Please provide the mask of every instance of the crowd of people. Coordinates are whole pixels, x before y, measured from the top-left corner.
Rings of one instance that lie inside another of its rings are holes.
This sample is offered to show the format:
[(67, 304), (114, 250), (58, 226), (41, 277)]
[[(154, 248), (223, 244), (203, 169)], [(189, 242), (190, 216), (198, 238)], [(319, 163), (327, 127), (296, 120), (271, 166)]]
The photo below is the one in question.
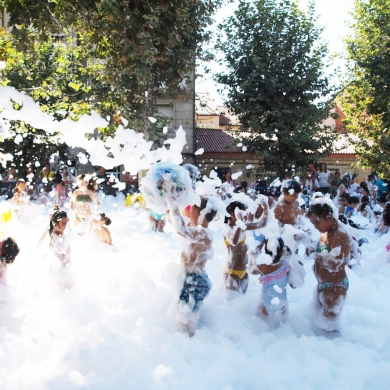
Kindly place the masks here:
[[(181, 260), (185, 276), (178, 300), (182, 308), (179, 322), (183, 329), (191, 335), (195, 333), (201, 305), (212, 287), (205, 269), (207, 261), (213, 256), (213, 235), (209, 225), (218, 213), (214, 198), (224, 205), (222, 237), (227, 250), (224, 277), (225, 290), (244, 295), (248, 288), (250, 274), (258, 275), (262, 290), (259, 315), (270, 324), (277, 325), (286, 318), (288, 305), (287, 286), (294, 288), (302, 286), (305, 276), (304, 261), (312, 260), (314, 274), (318, 282), (317, 295), (318, 314), (315, 325), (327, 332), (338, 332), (338, 321), (349, 286), (346, 268), (359, 265), (362, 245), (368, 240), (354, 236), (353, 230), (366, 227), (353, 216), (363, 217), (378, 236), (388, 233), (390, 222), (390, 200), (387, 185), (373, 173), (358, 185), (348, 172), (343, 175), (331, 174), (324, 163), (316, 167), (309, 163), (302, 178), (275, 179), (269, 184), (259, 173), (250, 185), (245, 181), (236, 182), (228, 169), (223, 181), (215, 186), (214, 193), (201, 197), (200, 204), (190, 204), (183, 209), (179, 207), (171, 182), (164, 183), (161, 190), (167, 204), (167, 211), (162, 214), (149, 209), (150, 231), (163, 232), (166, 220), (186, 243), (182, 248)], [(82, 174), (75, 177), (67, 166), (62, 165), (55, 173), (47, 162), (37, 175), (30, 165), (20, 179), (12, 168), (4, 174), (3, 181), (15, 181), (12, 203), (16, 218), (21, 218), (31, 202), (51, 198), (55, 205), (44, 236), (49, 237), (51, 250), (65, 269), (71, 264), (72, 234), (93, 234), (99, 242), (112, 245), (113, 241), (108, 227), (111, 223), (110, 217), (100, 211), (100, 205), (106, 195), (114, 195), (121, 187), (113, 177), (106, 175), (104, 167), (99, 167), (95, 174)], [(12, 263), (20, 250), (12, 237), (2, 241), (0, 278), (4, 279), (7, 264)], [(126, 171), (123, 180), (122, 190), (131, 195), (138, 191), (137, 178)], [(185, 167), (191, 179), (192, 190), (196, 191), (200, 175), (196, 167), (186, 163)], [(318, 231), (319, 239), (313, 240), (313, 227)]]

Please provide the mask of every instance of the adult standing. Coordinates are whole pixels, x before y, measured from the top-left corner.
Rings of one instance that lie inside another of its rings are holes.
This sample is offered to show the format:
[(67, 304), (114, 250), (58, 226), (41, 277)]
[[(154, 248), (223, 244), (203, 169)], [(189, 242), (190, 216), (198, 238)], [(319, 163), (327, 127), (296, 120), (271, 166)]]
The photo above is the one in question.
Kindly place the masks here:
[(225, 173), (225, 181), (223, 182), (226, 182), (230, 184), (231, 186), (235, 187), (236, 185), (236, 181), (232, 179), (231, 172), (232, 171), (228, 170)]
[(317, 171), (317, 176), (320, 190), (324, 195), (329, 193), (330, 187), (329, 183), (329, 179), (331, 172), (327, 169), (327, 165), (324, 163), (322, 163), (318, 172)]

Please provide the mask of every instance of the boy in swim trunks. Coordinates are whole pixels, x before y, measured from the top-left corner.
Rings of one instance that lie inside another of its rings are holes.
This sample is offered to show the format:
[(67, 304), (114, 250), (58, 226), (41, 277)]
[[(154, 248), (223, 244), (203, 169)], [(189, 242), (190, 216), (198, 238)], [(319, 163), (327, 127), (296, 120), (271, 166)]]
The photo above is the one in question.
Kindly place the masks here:
[(204, 268), (207, 261), (213, 257), (212, 243), (213, 237), (213, 232), (207, 227), (216, 214), (211, 202), (206, 198), (201, 198), (200, 206), (192, 205), (189, 213), (190, 221), (190, 225), (186, 225), (180, 210), (175, 196), (175, 192), (171, 183), (165, 182), (163, 189), (170, 212), (170, 217), (174, 228), (178, 235), (183, 238), (181, 260), (185, 273), (185, 277), (179, 300), (179, 307), (178, 320), (180, 328), (192, 336), (195, 334), (199, 317), (199, 311), (204, 299), (208, 294), (211, 288), (211, 284)]

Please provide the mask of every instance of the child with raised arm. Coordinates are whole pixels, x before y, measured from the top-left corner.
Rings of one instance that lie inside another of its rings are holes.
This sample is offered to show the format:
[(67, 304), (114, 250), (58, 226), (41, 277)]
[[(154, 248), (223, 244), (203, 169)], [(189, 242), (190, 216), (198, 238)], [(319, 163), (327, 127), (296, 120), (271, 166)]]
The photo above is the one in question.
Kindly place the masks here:
[(258, 229), (264, 227), (268, 220), (268, 207), (267, 198), (262, 196), (261, 202), (262, 213), (257, 222), (246, 222), (246, 207), (243, 203), (236, 201), (231, 202), (226, 208), (226, 212), (229, 216), (225, 218), (223, 232), (224, 242), (227, 248), (228, 254), (227, 265), (225, 273), (225, 285), (228, 290), (238, 291), (244, 293), (246, 292), (249, 281), (249, 277), (247, 272), (248, 256), (248, 248), (246, 244), (246, 231)]
[(185, 245), (181, 253), (181, 260), (185, 273), (185, 278), (179, 299), (180, 305), (178, 316), (179, 324), (191, 337), (195, 334), (199, 317), (199, 311), (204, 299), (208, 294), (211, 288), (211, 284), (205, 269), (206, 262), (213, 257), (212, 243), (213, 237), (213, 233), (208, 227), (209, 223), (213, 220), (216, 212), (211, 201), (206, 198), (201, 198), (200, 206), (192, 205), (189, 212), (190, 222), (189, 226), (186, 225), (178, 205), (173, 185), (169, 182), (165, 182), (163, 188), (173, 226), (176, 231), (185, 241)]
[(337, 219), (337, 210), (330, 200), (326, 198), (318, 199), (310, 206), (309, 213), (309, 217), (314, 226), (321, 234), (316, 248), (308, 247), (305, 253), (314, 260), (313, 270), (318, 282), (317, 293), (317, 300), (320, 311), (316, 321), (316, 326), (329, 332), (337, 331), (339, 318), (346, 296), (349, 287), (349, 283), (345, 268), (350, 258), (350, 239), (346, 231)]
[(0, 283), (4, 285), (6, 284), (6, 280), (7, 266), (14, 261), (19, 252), (19, 248), (17, 244), (13, 238), (9, 237), (2, 241), (0, 241)]

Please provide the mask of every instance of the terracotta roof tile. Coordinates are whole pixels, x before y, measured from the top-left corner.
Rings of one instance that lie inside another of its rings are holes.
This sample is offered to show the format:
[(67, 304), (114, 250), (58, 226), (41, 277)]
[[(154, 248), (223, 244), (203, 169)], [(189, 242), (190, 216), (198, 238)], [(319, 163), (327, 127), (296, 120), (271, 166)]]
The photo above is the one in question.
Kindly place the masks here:
[(240, 148), (237, 148), (234, 142), (234, 138), (222, 130), (218, 129), (205, 129), (195, 128), (196, 144), (196, 149), (204, 148), (204, 152), (214, 152), (218, 153), (233, 152), (241, 152)]

